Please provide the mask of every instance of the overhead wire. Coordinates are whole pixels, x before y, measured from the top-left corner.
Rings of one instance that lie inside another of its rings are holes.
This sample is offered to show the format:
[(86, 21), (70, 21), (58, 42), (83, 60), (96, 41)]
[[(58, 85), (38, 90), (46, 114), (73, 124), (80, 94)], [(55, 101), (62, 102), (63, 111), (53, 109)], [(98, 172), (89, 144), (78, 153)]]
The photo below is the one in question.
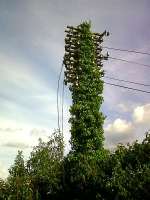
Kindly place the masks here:
[(140, 63), (136, 62), (123, 59), (109, 56), (108, 58), (115, 60), (117, 60), (129, 63), (138, 65), (148, 67), (146, 68), (150, 68), (150, 65)]
[(107, 82), (104, 81), (104, 83), (110, 85), (118, 87), (127, 89), (136, 91), (145, 93), (149, 93), (150, 95), (150, 91), (143, 90), (134, 88), (121, 85)]
[(103, 48), (117, 51), (121, 51), (133, 53), (146, 55), (150, 56), (150, 53), (146, 52), (143, 52), (134, 50), (124, 49), (116, 48), (105, 46), (103, 46)]
[(120, 79), (108, 76), (104, 76), (104, 78), (118, 81), (129, 83), (138, 85), (145, 86), (149, 87), (150, 85), (150, 84), (141, 83), (132, 81), (124, 80), (125, 79)]

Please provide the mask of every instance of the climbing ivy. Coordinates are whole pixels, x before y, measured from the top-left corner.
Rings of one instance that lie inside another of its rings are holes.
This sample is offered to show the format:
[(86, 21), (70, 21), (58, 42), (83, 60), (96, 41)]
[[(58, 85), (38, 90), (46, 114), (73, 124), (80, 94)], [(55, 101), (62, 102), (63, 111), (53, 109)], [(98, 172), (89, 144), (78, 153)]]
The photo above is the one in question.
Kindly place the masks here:
[(67, 51), (64, 58), (65, 68), (66, 66), (65, 77), (65, 83), (69, 84), (69, 88), (72, 94), (72, 105), (70, 111), (71, 116), (69, 121), (71, 124), (71, 140), (72, 150), (79, 152), (89, 152), (101, 149), (103, 146), (104, 137), (103, 134), (103, 124), (105, 118), (103, 114), (100, 110), (103, 100), (103, 95), (102, 97), (103, 89), (103, 81), (101, 78), (103, 77), (104, 73), (101, 62), (104, 57), (101, 53), (101, 49), (98, 45), (103, 41), (102, 38), (106, 33), (106, 31), (102, 34), (92, 33), (90, 29), (92, 24), (85, 22), (75, 28), (69, 26), (70, 30), (68, 32), (66, 39), (66, 49)]

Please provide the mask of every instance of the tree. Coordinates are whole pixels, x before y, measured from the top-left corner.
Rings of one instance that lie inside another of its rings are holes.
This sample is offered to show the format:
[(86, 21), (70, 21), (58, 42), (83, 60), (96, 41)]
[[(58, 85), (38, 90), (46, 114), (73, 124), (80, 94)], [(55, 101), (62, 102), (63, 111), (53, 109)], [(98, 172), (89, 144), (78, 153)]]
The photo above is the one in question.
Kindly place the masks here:
[[(61, 135), (59, 131), (57, 132), (56, 132), (50, 137), (48, 142), (43, 142), (40, 138), (39, 143), (35, 148), (34, 146), (34, 148), (29, 159), (27, 163), (28, 172), (30, 176), (32, 184), (33, 194), (34, 194), (33, 199), (45, 199), (45, 200), (55, 195), (57, 190), (58, 192), (61, 188), (61, 185), (63, 169), (62, 165), (63, 159), (63, 140)], [(36, 195), (38, 197), (35, 197), (35, 193)]]
[(105, 173), (107, 178), (105, 180), (107, 193), (106, 198), (110, 200), (115, 198), (129, 200), (138, 200), (142, 199), (145, 200), (150, 199), (150, 134), (147, 134), (146, 137), (141, 144), (136, 141), (131, 145), (127, 144), (129, 145), (126, 147), (122, 145), (119, 145), (115, 152), (111, 154), (108, 160), (106, 161), (105, 166)]
[(5, 181), (2, 179), (0, 179), (0, 200), (7, 200), (8, 198), (8, 189), (6, 181)]
[(9, 170), (9, 175), (7, 181), (9, 192), (9, 199), (14, 200), (21, 200), (19, 199), (26, 200), (30, 200), (31, 194), (32, 192), (29, 186), (30, 186), (30, 181), (28, 176), (27, 171), (25, 167), (24, 159), (22, 153), (22, 151), (18, 151), (18, 153), (15, 159), (14, 163), (10, 169)]

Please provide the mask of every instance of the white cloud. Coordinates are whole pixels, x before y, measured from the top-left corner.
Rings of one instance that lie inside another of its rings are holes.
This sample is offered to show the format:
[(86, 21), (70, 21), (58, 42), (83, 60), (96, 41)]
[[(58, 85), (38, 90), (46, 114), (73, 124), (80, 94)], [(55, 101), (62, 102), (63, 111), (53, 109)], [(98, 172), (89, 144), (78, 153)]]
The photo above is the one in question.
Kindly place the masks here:
[(143, 124), (148, 124), (146, 125), (150, 124), (150, 104), (147, 104), (142, 106), (138, 106), (134, 109), (133, 114), (133, 118), (136, 123)]
[(112, 123), (107, 125), (105, 129), (106, 132), (115, 134), (122, 133), (127, 134), (125, 133), (130, 133), (133, 129), (134, 128), (132, 123), (130, 122), (128, 122), (125, 120), (119, 118), (117, 119)]

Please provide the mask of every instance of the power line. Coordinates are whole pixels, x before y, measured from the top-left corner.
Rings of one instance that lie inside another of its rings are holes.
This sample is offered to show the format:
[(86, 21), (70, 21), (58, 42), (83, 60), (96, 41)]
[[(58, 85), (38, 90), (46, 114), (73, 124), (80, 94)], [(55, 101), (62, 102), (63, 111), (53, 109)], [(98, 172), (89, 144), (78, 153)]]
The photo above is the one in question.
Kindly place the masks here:
[(57, 90), (57, 109), (58, 123), (58, 129), (60, 132), (60, 125), (59, 112), (59, 84), (62, 72), (63, 68), (63, 62), (62, 64), (59, 75), (58, 79)]
[(110, 49), (117, 51), (121, 51), (134, 53), (139, 54), (149, 55), (150, 57), (150, 53), (146, 52), (144, 52), (133, 50), (123, 49), (115, 48), (111, 47), (103, 46), (103, 48)]
[(138, 85), (147, 86), (148, 86), (149, 88), (150, 84), (146, 84), (137, 82), (129, 81), (125, 80), (112, 77), (108, 76), (104, 76), (104, 78), (110, 79), (114, 80), (119, 81), (130, 83)]
[(109, 56), (108, 58), (115, 60), (117, 60), (125, 62), (134, 64), (147, 67), (150, 68), (150, 65), (148, 65), (136, 62), (132, 61), (129, 61), (124, 59), (112, 57)]
[(149, 93), (150, 95), (150, 91), (147, 91), (139, 89), (128, 87), (121, 85), (111, 83), (105, 82), (104, 83), (106, 84), (118, 87), (127, 89), (136, 91), (145, 93)]

